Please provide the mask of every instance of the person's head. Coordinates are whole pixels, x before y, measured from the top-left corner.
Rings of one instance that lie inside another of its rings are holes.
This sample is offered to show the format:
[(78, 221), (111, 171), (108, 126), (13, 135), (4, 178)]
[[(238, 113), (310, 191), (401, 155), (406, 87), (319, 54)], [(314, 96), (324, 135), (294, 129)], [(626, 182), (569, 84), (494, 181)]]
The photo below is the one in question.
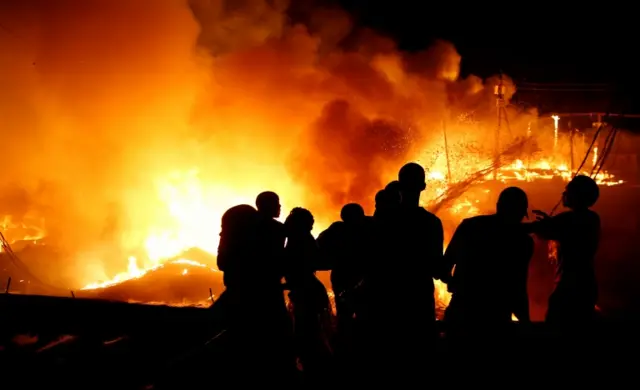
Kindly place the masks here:
[(223, 215), (221, 221), (221, 235), (234, 235), (246, 233), (252, 228), (257, 216), (257, 211), (251, 205), (242, 204), (229, 208)]
[(285, 227), (289, 233), (309, 233), (312, 231), (314, 224), (314, 218), (312, 214), (308, 209), (297, 207), (292, 209), (290, 213), (287, 217), (285, 221)]
[(270, 191), (266, 191), (259, 194), (256, 199), (256, 206), (259, 212), (268, 216), (272, 218), (279, 218), (281, 211), (281, 207), (279, 197), (275, 192)]
[(403, 203), (408, 202), (418, 205), (420, 193), (426, 189), (426, 174), (424, 168), (418, 164), (412, 162), (404, 165), (400, 170), (398, 176), (398, 180)]
[(562, 200), (564, 206), (573, 209), (583, 209), (592, 207), (597, 201), (599, 197), (599, 188), (594, 179), (584, 175), (578, 175), (571, 180), (567, 185), (563, 193)]
[(399, 191), (390, 189), (388, 187), (378, 192), (375, 197), (375, 205), (376, 211), (385, 211), (397, 209), (401, 203), (401, 196)]
[(342, 207), (340, 215), (343, 222), (350, 223), (356, 223), (364, 219), (365, 215), (364, 208), (363, 210), (362, 206), (356, 203), (349, 203)]
[(390, 182), (389, 182), (384, 189), (385, 190), (394, 191), (399, 193), (400, 191), (401, 193), (401, 186), (399, 181), (398, 180), (394, 180)]
[(496, 209), (497, 209), (496, 214), (506, 221), (516, 223), (521, 222), (523, 218), (527, 216), (528, 210), (528, 199), (526, 193), (521, 189), (517, 187), (509, 187), (502, 191), (499, 196)]

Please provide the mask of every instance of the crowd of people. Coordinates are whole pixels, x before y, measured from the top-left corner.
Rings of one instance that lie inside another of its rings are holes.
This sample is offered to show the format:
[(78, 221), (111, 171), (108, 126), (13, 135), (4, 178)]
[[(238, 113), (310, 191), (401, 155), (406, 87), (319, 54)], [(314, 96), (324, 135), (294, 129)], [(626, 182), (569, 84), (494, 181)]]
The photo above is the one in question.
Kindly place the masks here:
[[(290, 371), (302, 367), (306, 377), (319, 384), (330, 370), (355, 372), (359, 369), (407, 379), (412, 372), (419, 372), (439, 338), (436, 326), (434, 279), (442, 280), (453, 295), (444, 317), (449, 338), (464, 341), (482, 334), (497, 334), (510, 326), (514, 315), (521, 324), (530, 321), (527, 291), (527, 272), (534, 247), (533, 234), (558, 243), (556, 288), (549, 300), (546, 322), (557, 327), (594, 321), (597, 287), (593, 263), (599, 240), (600, 222), (598, 215), (590, 209), (600, 196), (598, 186), (590, 177), (579, 175), (569, 182), (563, 194), (563, 204), (568, 210), (552, 217), (538, 211), (535, 222), (524, 222), (529, 207), (526, 193), (518, 187), (507, 188), (499, 195), (495, 213), (466, 219), (457, 228), (445, 252), (443, 226), (439, 218), (419, 205), (420, 193), (426, 189), (425, 170), (417, 163), (408, 163), (399, 170), (398, 178), (375, 195), (375, 213), (368, 217), (360, 204), (345, 204), (340, 213), (341, 220), (333, 223), (315, 239), (312, 234), (315, 219), (309, 210), (296, 206), (282, 223), (278, 221), (281, 211), (279, 196), (272, 191), (258, 194), (255, 206), (237, 205), (223, 215), (217, 266), (224, 274), (225, 291), (217, 304), (224, 308), (229, 331), (237, 340), (232, 358), (237, 365), (255, 364), (263, 368), (263, 377), (277, 382)], [(315, 274), (320, 270), (331, 271), (331, 285), (335, 295), (336, 321), (332, 327), (331, 305), (327, 291)], [(292, 310), (286, 307), (285, 292)]]

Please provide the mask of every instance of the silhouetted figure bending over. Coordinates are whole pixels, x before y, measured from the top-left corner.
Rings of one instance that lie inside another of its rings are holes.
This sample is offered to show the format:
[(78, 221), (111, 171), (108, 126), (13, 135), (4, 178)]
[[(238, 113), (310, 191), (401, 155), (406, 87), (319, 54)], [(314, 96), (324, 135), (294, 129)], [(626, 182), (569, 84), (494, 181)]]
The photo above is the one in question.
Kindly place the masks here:
[(532, 232), (544, 239), (556, 241), (558, 247), (557, 257), (556, 286), (549, 300), (548, 310), (546, 320), (550, 323), (567, 325), (591, 321), (595, 318), (595, 306), (598, 295), (594, 264), (595, 256), (598, 248), (600, 236), (600, 219), (598, 214), (590, 209), (597, 201), (599, 197), (599, 188), (595, 181), (587, 176), (579, 175), (569, 182), (563, 194), (563, 205), (570, 210), (551, 217), (539, 211), (534, 211), (539, 217), (539, 221), (524, 225)]
[(287, 244), (285, 250), (285, 279), (290, 290), (289, 297), (293, 305), (294, 325), (294, 332), (296, 348), (305, 373), (313, 380), (320, 380), (328, 365), (330, 354), (324, 332), (323, 324), (329, 314), (330, 304), (326, 289), (314, 273), (318, 270), (324, 268), (316, 242), (311, 233), (314, 223), (314, 218), (308, 210), (299, 207), (293, 209), (285, 221), (285, 228), (287, 236)]
[(282, 382), (291, 376), (295, 369), (295, 362), (291, 345), (291, 324), (286, 310), (281, 282), (282, 276), (264, 256), (269, 249), (264, 246), (265, 241), (260, 238), (265, 236), (264, 226), (257, 211), (249, 205), (241, 205), (230, 208), (223, 216), (218, 253), (218, 267), (224, 274), (225, 291), (217, 303), (218, 307), (223, 310), (228, 321), (227, 333), (233, 342), (233, 351), (228, 360), (230, 367), (241, 367), (250, 364), (249, 370), (258, 373), (265, 382)]
[(527, 214), (528, 200), (524, 191), (516, 187), (510, 187), (501, 192), (498, 200), (495, 214), (491, 215), (478, 216), (463, 220), (456, 230), (445, 254), (445, 259), (451, 271), (455, 267), (454, 275), (448, 282), (449, 291), (453, 293), (452, 299), (446, 311), (445, 320), (453, 327), (466, 332), (494, 330), (500, 332), (500, 328), (510, 325), (513, 313), (521, 322), (530, 322), (527, 286), (528, 266), (534, 250), (534, 243), (532, 238), (520, 228), (520, 223)]

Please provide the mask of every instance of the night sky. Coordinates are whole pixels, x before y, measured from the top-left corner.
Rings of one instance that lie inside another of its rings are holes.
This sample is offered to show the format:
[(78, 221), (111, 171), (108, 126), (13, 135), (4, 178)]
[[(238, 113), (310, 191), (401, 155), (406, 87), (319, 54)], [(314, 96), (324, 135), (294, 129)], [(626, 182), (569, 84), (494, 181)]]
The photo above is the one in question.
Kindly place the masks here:
[(573, 8), (570, 13), (560, 9), (553, 11), (539, 4), (533, 9), (534, 3), (511, 2), (509, 6), (490, 8), (486, 5), (481, 7), (455, 2), (445, 5), (426, 6), (423, 1), (395, 0), (340, 0), (341, 5), (353, 15), (360, 25), (370, 26), (395, 38), (403, 49), (418, 50), (427, 46), (434, 39), (441, 38), (454, 42), (463, 58), (463, 73), (471, 73), (486, 76), (497, 73), (500, 69), (518, 79), (543, 82), (568, 82), (581, 83), (622, 81), (632, 76), (632, 71), (639, 63), (634, 52), (636, 30), (629, 16), (625, 19), (623, 10), (607, 11)]
[(406, 0), (393, 1), (339, 0), (340, 5), (351, 13), (359, 25), (367, 26), (394, 38), (403, 50), (421, 50), (436, 39), (445, 39), (454, 43), (462, 57), (462, 75), (474, 74), (485, 77), (503, 72), (513, 78), (519, 87), (518, 98), (550, 111), (592, 111), (640, 113), (640, 104), (636, 103), (635, 93), (640, 85), (639, 80), (640, 60), (636, 52), (636, 21), (632, 19), (635, 12), (628, 7), (602, 9), (591, 6), (570, 7), (559, 4), (554, 8), (535, 2), (511, 2), (506, 5), (495, 3), (478, 4), (457, 2), (440, 2), (436, 4)]

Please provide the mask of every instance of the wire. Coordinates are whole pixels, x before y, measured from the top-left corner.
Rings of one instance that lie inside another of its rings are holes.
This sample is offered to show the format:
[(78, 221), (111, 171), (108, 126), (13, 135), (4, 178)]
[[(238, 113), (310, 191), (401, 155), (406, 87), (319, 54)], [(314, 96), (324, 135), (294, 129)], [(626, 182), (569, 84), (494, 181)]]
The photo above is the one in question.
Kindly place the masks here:
[(608, 158), (610, 153), (614, 150), (615, 140), (619, 132), (620, 131), (616, 128), (612, 138), (609, 146), (606, 151), (603, 161), (600, 165), (596, 173), (596, 177), (600, 172), (600, 171), (604, 165), (605, 162)]
[(618, 129), (613, 129), (613, 135), (611, 136), (611, 140), (609, 141), (609, 145), (606, 145), (606, 148), (602, 156), (602, 160), (599, 165), (595, 175), (593, 176), (598, 176), (599, 173), (610, 154), (617, 136), (618, 134)]
[(516, 91), (539, 91), (562, 92), (607, 92), (607, 89), (597, 88), (549, 88), (527, 87), (518, 87)]
[(555, 86), (560, 87), (608, 87), (611, 85), (607, 83), (549, 83), (527, 82), (516, 82), (516, 85), (543, 87), (551, 87)]
[[(600, 169), (604, 163), (609, 153), (612, 148), (612, 142), (615, 138), (615, 134), (617, 133), (617, 129), (613, 128), (612, 129), (607, 136), (605, 140), (602, 152), (597, 160), (595, 165), (592, 169), (590, 176), (595, 177), (599, 173)], [(598, 170), (595, 169), (598, 167)]]

